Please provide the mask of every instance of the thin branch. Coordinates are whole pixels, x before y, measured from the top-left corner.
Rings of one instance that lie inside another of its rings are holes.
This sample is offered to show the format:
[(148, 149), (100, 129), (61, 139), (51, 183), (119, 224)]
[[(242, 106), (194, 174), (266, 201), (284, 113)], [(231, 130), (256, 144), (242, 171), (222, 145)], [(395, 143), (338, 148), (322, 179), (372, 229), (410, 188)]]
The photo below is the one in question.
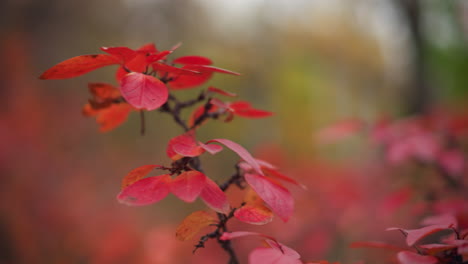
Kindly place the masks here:
[(140, 132), (143, 137), (145, 134), (146, 128), (145, 121), (145, 117), (144, 110), (140, 110)]

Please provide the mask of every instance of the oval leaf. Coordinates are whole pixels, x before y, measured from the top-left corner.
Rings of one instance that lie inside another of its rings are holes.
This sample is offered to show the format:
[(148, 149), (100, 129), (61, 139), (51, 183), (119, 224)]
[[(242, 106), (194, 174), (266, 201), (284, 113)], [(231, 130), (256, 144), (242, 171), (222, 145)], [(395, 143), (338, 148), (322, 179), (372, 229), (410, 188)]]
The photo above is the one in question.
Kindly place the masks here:
[(202, 173), (198, 171), (188, 171), (181, 174), (174, 179), (172, 181), (170, 186), (171, 192), (175, 195), (180, 199), (186, 202), (192, 202), (199, 196), (206, 184), (206, 176)]
[(289, 218), (292, 214), (294, 209), (294, 201), (292, 196), (288, 190), (284, 187), (266, 177), (254, 174), (246, 173), (244, 176), (247, 182), (272, 210), (274, 212), (284, 221), (287, 222)]
[(184, 241), (191, 239), (195, 235), (203, 228), (213, 224), (217, 223), (217, 221), (214, 217), (207, 213), (203, 211), (196, 211), (191, 214), (184, 219), (179, 225), (176, 230), (176, 236), (179, 240)]
[(116, 57), (105, 54), (99, 54), (95, 55), (83, 55), (74, 57), (59, 63), (46, 71), (38, 78), (43, 79), (64, 79), (76, 77), (82, 75), (99, 68), (110, 65), (119, 63), (119, 61)]
[(218, 212), (227, 214), (230, 210), (230, 206), (225, 193), (222, 191), (216, 183), (207, 177), (206, 176), (205, 182), (206, 180), (206, 184), (205, 187), (200, 194), (200, 197), (205, 203), (207, 205), (214, 210)]
[(142, 109), (153, 110), (158, 108), (166, 102), (168, 97), (168, 91), (166, 86), (158, 79), (151, 76), (140, 73), (133, 72), (126, 75), (122, 78), (121, 85), (121, 89), (122, 95), (127, 101), (131, 105), (138, 109)]
[(243, 206), (235, 211), (234, 216), (239, 220), (246, 223), (257, 225), (263, 225), (268, 223), (272, 221), (273, 219), (273, 212), (268, 208), (260, 204), (258, 205), (247, 205)]
[(145, 178), (138, 181), (127, 187), (121, 191), (117, 197), (118, 201), (124, 204), (132, 206), (142, 206), (151, 204), (159, 201), (166, 197), (169, 193), (170, 189), (169, 187), (171, 179), (168, 174), (158, 176)]

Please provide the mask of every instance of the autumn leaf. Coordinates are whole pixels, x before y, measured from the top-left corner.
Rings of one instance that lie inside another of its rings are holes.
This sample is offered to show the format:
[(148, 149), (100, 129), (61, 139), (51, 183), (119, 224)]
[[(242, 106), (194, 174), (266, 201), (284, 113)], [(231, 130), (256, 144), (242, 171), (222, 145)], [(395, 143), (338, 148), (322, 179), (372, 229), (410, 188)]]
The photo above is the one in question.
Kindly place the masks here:
[(122, 95), (126, 100), (131, 105), (138, 109), (142, 109), (153, 110), (158, 108), (166, 102), (168, 98), (168, 91), (165, 85), (158, 79), (154, 77), (140, 73), (134, 72), (126, 75), (122, 78), (121, 85), (121, 91)]
[(227, 214), (230, 210), (230, 206), (225, 193), (222, 191), (216, 183), (207, 177), (205, 180), (206, 184), (204, 188), (200, 194), (200, 197), (205, 203), (207, 205), (214, 210), (218, 212)]
[(200, 56), (181, 56), (183, 57), (179, 57), (173, 60), (173, 63), (178, 64), (192, 64), (207, 65), (211, 65), (212, 63), (212, 61), (208, 58)]
[(195, 235), (202, 229), (213, 224), (216, 224), (217, 222), (216, 218), (204, 211), (196, 211), (187, 216), (179, 225), (176, 230), (176, 236), (178, 240), (185, 241), (191, 239)]
[(246, 223), (257, 225), (263, 225), (268, 223), (272, 221), (273, 219), (273, 212), (268, 208), (261, 204), (248, 204), (239, 208), (235, 211), (234, 216), (239, 220)]
[(123, 189), (148, 175), (152, 170), (156, 168), (161, 167), (160, 165), (145, 165), (134, 169), (127, 174), (123, 179), (121, 185), (121, 189)]
[(300, 255), (294, 250), (276, 241), (266, 240), (266, 241), (270, 246), (270, 248), (262, 247), (254, 249), (249, 255), (249, 263), (252, 264), (302, 264), (302, 262), (300, 259)]
[(398, 228), (394, 227), (385, 229), (388, 231), (396, 230), (400, 230), (402, 232), (406, 235), (406, 241), (407, 245), (411, 247), (412, 246), (417, 242), (422, 239), (432, 234), (445, 230), (450, 230), (448, 225), (432, 225), (431, 226), (427, 226), (422, 228), (416, 229), (406, 229)]
[(110, 55), (104, 54), (98, 54), (96, 55), (83, 55), (74, 57), (61, 62), (44, 72), (39, 78), (42, 79), (64, 79), (76, 77), (105, 66), (119, 63), (119, 60), (115, 57)]
[(195, 157), (200, 155), (206, 150), (200, 146), (199, 146), (195, 138), (195, 134), (193, 130), (192, 130), (180, 135), (175, 137), (170, 140), (167, 147), (166, 152), (169, 158), (173, 160), (177, 160), (183, 157)]
[(193, 202), (200, 194), (206, 185), (206, 176), (202, 173), (198, 171), (186, 171), (181, 174), (172, 180), (170, 187), (171, 192), (175, 195), (180, 199), (186, 202)]
[(261, 175), (264, 175), (261, 169), (259, 164), (257, 162), (247, 150), (240, 145), (230, 140), (226, 139), (213, 139), (206, 142), (206, 144), (210, 143), (215, 142), (222, 144), (230, 149), (240, 156), (244, 161), (251, 165), (255, 172), (256, 172)]
[(166, 174), (164, 175), (150, 177), (142, 179), (130, 185), (125, 188), (119, 193), (117, 197), (118, 201), (124, 204), (134, 206), (142, 206), (151, 204), (159, 201), (165, 198), (169, 194), (170, 190), (170, 184), (171, 180), (170, 175)]
[(264, 201), (283, 221), (287, 222), (289, 218), (292, 214), (294, 209), (294, 200), (292, 196), (288, 190), (284, 187), (264, 176), (254, 174), (246, 173), (244, 176), (247, 182)]
[(124, 103), (119, 104), (113, 104), (106, 108), (101, 109), (97, 112), (96, 121), (100, 126), (99, 131), (102, 132), (107, 132), (112, 130), (119, 126), (127, 120), (128, 116), (132, 109), (131, 105)]
[(224, 96), (232, 97), (236, 97), (237, 95), (234, 93), (228, 92), (224, 90), (211, 86), (209, 87), (208, 87), (207, 91), (212, 93), (216, 93)]

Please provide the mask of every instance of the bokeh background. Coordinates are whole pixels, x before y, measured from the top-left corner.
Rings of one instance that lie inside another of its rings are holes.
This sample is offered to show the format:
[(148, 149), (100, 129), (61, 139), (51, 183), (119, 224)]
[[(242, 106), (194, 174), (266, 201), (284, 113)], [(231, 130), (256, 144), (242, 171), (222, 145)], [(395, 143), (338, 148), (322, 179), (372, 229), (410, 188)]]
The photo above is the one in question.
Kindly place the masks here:
[[(167, 140), (182, 132), (168, 117), (157, 112), (147, 114), (147, 134), (140, 136), (138, 114), (133, 114), (123, 126), (108, 133), (99, 133), (94, 119), (81, 116), (81, 109), (88, 97), (87, 82), (114, 82), (114, 69), (105, 68), (71, 80), (42, 81), (37, 78), (43, 71), (61, 61), (77, 55), (99, 53), (100, 46), (126, 46), (134, 48), (153, 41), (159, 49), (166, 49), (182, 41), (176, 55), (199, 55), (211, 58), (216, 66), (242, 73), (240, 77), (217, 74), (208, 84), (239, 94), (239, 98), (251, 101), (255, 107), (276, 112), (272, 118), (257, 120), (236, 118), (232, 123), (210, 122), (198, 132), (201, 139), (226, 138), (239, 142), (257, 156), (278, 164), (285, 173), (308, 186), (308, 191), (291, 188), (297, 200), (297, 214), (286, 224), (279, 220), (259, 229), (233, 222), (232, 230), (260, 230), (297, 249), (305, 260), (326, 259), (351, 263), (370, 253), (350, 250), (347, 246), (351, 241), (386, 238), (385, 227), (411, 222), (406, 212), (415, 208), (405, 208), (393, 213), (383, 212), (378, 202), (387, 199), (389, 195), (410, 195), (399, 175), (408, 172), (390, 169), (365, 142), (365, 138), (357, 137), (341, 144), (323, 146), (315, 136), (320, 129), (344, 118), (353, 118), (373, 122), (383, 115), (401, 117), (416, 115), (438, 108), (462, 111), (467, 108), (468, 78), (468, 2), (460, 0), (271, 0), (83, 0), (79, 1), (37, 0), (2, 0), (0, 4), (0, 96), (1, 100), (0, 121), (0, 263), (225, 263), (225, 254), (212, 243), (192, 256), (192, 246), (197, 241), (179, 242), (174, 238), (175, 226), (190, 212), (204, 207), (201, 203), (185, 204), (171, 196), (153, 206), (132, 208), (119, 204), (116, 199), (122, 177), (133, 168), (147, 164), (170, 164), (165, 152)], [(202, 157), (209, 176), (220, 181), (232, 173), (236, 155), (227, 152), (213, 157)], [(244, 262), (249, 251), (260, 244), (253, 239), (235, 244)], [(176, 95), (186, 99), (200, 90), (174, 91)]]

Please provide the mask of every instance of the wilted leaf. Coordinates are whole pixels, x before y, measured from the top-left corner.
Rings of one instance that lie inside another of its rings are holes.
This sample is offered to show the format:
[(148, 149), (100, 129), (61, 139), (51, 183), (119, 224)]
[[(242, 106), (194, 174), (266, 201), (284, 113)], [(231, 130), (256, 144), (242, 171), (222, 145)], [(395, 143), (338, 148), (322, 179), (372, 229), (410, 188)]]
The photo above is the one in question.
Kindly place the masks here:
[(142, 109), (153, 110), (158, 108), (166, 102), (168, 97), (168, 91), (165, 85), (158, 79), (154, 77), (140, 73), (133, 72), (126, 75), (122, 78), (121, 85), (121, 89), (122, 95), (127, 101), (131, 105), (138, 109)]
[(191, 239), (195, 235), (203, 228), (213, 224), (217, 223), (216, 218), (203, 211), (196, 211), (191, 214), (184, 219), (177, 228), (176, 232), (176, 236), (179, 240), (184, 241)]
[(121, 96), (120, 92), (117, 88), (112, 85), (105, 83), (88, 83), (88, 88), (92, 95), (102, 100), (113, 99), (117, 98)]
[(40, 77), (40, 79), (64, 79), (76, 77), (105, 66), (119, 63), (119, 61), (116, 57), (105, 54), (98, 54), (96, 55), (83, 55), (74, 57), (64, 61), (52, 67), (43, 73)]

